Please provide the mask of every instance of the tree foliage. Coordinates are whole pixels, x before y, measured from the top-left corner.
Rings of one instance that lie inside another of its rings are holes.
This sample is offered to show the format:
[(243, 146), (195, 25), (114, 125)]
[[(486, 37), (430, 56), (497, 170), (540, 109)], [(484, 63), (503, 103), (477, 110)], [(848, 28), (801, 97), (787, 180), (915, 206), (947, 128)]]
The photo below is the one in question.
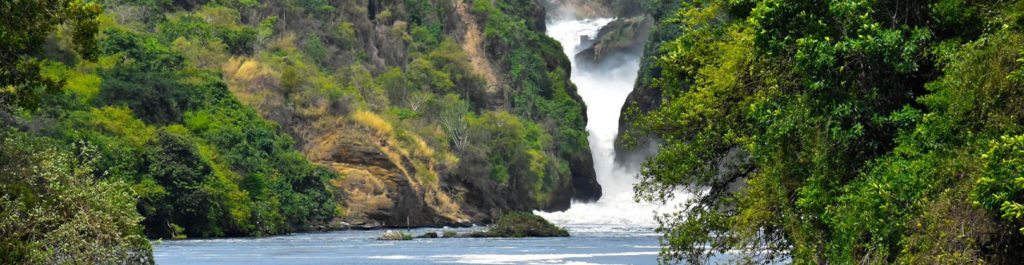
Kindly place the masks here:
[(142, 218), (133, 206), (135, 195), (126, 188), (127, 184), (121, 181), (109, 182), (94, 177), (96, 156), (94, 147), (78, 142), (71, 148), (60, 148), (54, 140), (5, 129), (0, 135), (0, 178), (0, 249), (5, 254), (0, 257), (0, 262), (10, 264), (107, 263), (152, 264), (153, 260), (150, 243), (140, 234), (142, 228), (138, 223)]
[[(414, 176), (427, 204), (443, 215), (458, 216), (457, 203), (466, 203), (465, 196), (440, 188), (467, 178), (470, 184), (505, 191), (520, 210), (545, 207), (572, 176), (567, 162), (587, 156), (582, 105), (568, 79), (568, 64), (556, 42), (543, 36), (535, 25), (515, 24), (537, 14), (536, 2), (502, 1), (487, 19), (493, 34), (515, 33), (501, 43), (499, 59), (509, 68), (514, 66), (508, 55), (530, 63), (508, 78), (527, 80), (527, 85), (499, 89), (479, 74), (456, 39), (460, 29), (454, 0), (384, 1), (234, 1), (105, 0), (101, 1), (10, 1), (0, 4), (0, 9), (25, 15), (0, 18), (0, 79), (0, 116), (4, 130), (17, 130), (20, 137), (68, 145), (82, 142), (95, 147), (91, 170), (78, 173), (112, 192), (132, 194), (115, 198), (119, 204), (138, 213), (132, 233), (117, 234), (135, 241), (139, 233), (152, 238), (166, 238), (270, 235), (313, 229), (347, 213), (346, 194), (335, 185), (343, 180), (335, 171), (309, 162), (314, 135), (335, 129), (356, 131), (370, 126), (357, 144), (379, 145), (404, 173)], [(514, 96), (514, 103), (496, 104), (499, 92)], [(10, 244), (28, 243), (31, 238), (22, 236)], [(32, 253), (16, 257), (46, 258)], [(27, 148), (48, 151), (40, 144)]]
[(39, 53), (47, 35), (60, 25), (69, 25), (72, 29), (72, 39), (76, 51), (83, 59), (95, 59), (96, 47), (94, 36), (97, 30), (98, 22), (97, 16), (102, 12), (102, 7), (94, 3), (88, 3), (78, 0), (46, 1), (31, 0), (33, 1), (6, 1), (0, 4), (0, 10), (5, 14), (19, 14), (0, 17), (0, 70), (0, 112), (20, 107), (31, 109), (38, 108), (42, 95), (57, 93), (61, 88), (60, 80), (45, 78), (39, 74), (40, 64)]
[[(643, 200), (666, 201), (678, 187), (697, 195), (684, 204), (681, 212), (660, 218), (665, 238), (662, 259), (705, 263), (715, 254), (737, 249), (744, 253), (733, 262), (858, 263), (985, 261), (1004, 264), (1015, 259), (1011, 250), (1022, 243), (1019, 229), (1016, 176), (1020, 174), (1012, 165), (1019, 154), (1015, 136), (1020, 134), (1020, 80), (1015, 73), (1020, 70), (1021, 4), (946, 0), (933, 2), (851, 1), (782, 2), (768, 1), (700, 1), (684, 4), (674, 20), (683, 33), (662, 48), (667, 52), (656, 62), (663, 72), (652, 83), (665, 94), (662, 106), (635, 122), (640, 134), (652, 134), (664, 140), (660, 153), (646, 161), (636, 189)], [(954, 229), (952, 224), (973, 226), (990, 234)], [(975, 204), (1003, 221), (990, 219), (982, 212), (970, 212)]]

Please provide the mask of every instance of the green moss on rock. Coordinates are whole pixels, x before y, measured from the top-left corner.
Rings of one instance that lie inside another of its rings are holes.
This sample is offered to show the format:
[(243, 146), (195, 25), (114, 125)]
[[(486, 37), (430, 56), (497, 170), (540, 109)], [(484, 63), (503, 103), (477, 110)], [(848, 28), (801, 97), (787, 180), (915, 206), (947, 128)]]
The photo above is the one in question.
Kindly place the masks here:
[(542, 217), (530, 213), (514, 212), (502, 216), (492, 229), (487, 232), (477, 232), (469, 235), (473, 237), (566, 237), (571, 236), (565, 229), (552, 224)]
[(378, 240), (401, 241), (404, 240), (412, 240), (413, 238), (412, 234), (408, 234), (398, 231), (388, 230), (380, 237), (378, 237)]

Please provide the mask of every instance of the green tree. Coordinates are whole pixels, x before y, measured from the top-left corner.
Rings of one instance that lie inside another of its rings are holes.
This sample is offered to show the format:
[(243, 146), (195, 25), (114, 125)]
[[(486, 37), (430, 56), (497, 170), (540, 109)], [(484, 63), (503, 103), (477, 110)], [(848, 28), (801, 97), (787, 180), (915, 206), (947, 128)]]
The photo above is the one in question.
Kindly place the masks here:
[[(645, 161), (636, 190), (641, 199), (665, 203), (679, 187), (695, 194), (676, 215), (660, 216), (667, 243), (662, 253), (663, 261), (709, 262), (715, 254), (738, 250), (743, 253), (732, 262), (753, 263), (788, 260), (797, 263), (872, 263), (985, 260), (1000, 263), (1012, 261), (1007, 250), (1020, 245), (1020, 236), (1005, 233), (1006, 221), (1017, 222), (1014, 197), (1020, 197), (1013, 181), (1022, 120), (1010, 117), (1020, 112), (1020, 80), (1016, 78), (1020, 41), (1015, 20), (1021, 11), (1019, 4), (942, 1), (906, 5), (897, 1), (818, 1), (796, 2), (762, 0), (758, 1), (698, 1), (684, 4), (675, 20), (682, 35), (663, 46), (666, 54), (660, 57), (661, 77), (650, 82), (663, 93), (664, 103), (657, 109), (636, 119), (636, 127), (665, 141), (658, 154)], [(1011, 218), (992, 220), (971, 211), (967, 193), (983, 208)], [(976, 224), (983, 230), (998, 231), (991, 237), (952, 228), (952, 224)], [(1004, 25), (1000, 30), (980, 30), (978, 24)], [(974, 12), (989, 12), (988, 22), (980, 22)]]
[(152, 179), (164, 192), (155, 197), (143, 198), (139, 205), (140, 210), (147, 219), (142, 222), (147, 228), (147, 233), (150, 237), (161, 238), (171, 238), (180, 236), (177, 227), (184, 228), (184, 233), (195, 236), (218, 236), (224, 233), (213, 226), (216, 220), (210, 220), (215, 199), (203, 185), (212, 178), (213, 169), (209, 162), (203, 159), (198, 149), (189, 138), (164, 130), (159, 130), (156, 134), (153, 143), (147, 146), (144, 179)]
[(326, 49), (321, 42), (319, 36), (313, 33), (310, 33), (305, 42), (303, 46), (305, 54), (315, 62), (319, 63), (323, 61), (327, 55)]
[(94, 177), (94, 163), (97, 157), (93, 147), (79, 143), (72, 148), (62, 149), (52, 140), (6, 129), (0, 135), (0, 185), (0, 253), (0, 262), (7, 264), (44, 264), (69, 263), (92, 264), (110, 263), (153, 264), (152, 250), (148, 241), (141, 236), (140, 217), (133, 207), (135, 197), (126, 183), (116, 180), (102, 180)]
[(72, 39), (75, 45), (75, 51), (84, 59), (95, 59), (96, 52), (95, 35), (98, 25), (98, 17), (102, 10), (101, 5), (75, 0), (45, 1), (36, 0), (26, 1), (5, 1), (0, 4), (0, 13), (18, 15), (7, 15), (0, 19), (0, 72), (0, 110), (4, 111), (19, 107), (32, 110), (38, 108), (40, 99), (43, 95), (57, 93), (61, 88), (61, 80), (51, 80), (40, 75), (40, 61), (37, 57), (47, 35), (59, 25), (66, 24), (73, 28)]

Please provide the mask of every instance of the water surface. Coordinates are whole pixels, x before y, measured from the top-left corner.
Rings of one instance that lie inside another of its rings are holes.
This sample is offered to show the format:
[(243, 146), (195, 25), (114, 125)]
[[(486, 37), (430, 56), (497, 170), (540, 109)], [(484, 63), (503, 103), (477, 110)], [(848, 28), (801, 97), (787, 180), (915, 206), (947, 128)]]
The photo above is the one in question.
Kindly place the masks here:
[[(256, 238), (246, 238), (162, 241), (153, 249), (157, 264), (657, 264), (656, 256), (659, 250), (657, 234), (648, 228), (622, 228), (618, 227), (577, 225), (568, 227), (572, 237), (564, 238), (454, 238), (416, 239), (408, 241), (387, 241), (375, 240), (385, 231), (340, 231), (324, 233), (312, 233)], [(429, 232), (441, 233), (447, 229), (421, 228), (408, 231), (417, 235)], [(461, 232), (484, 229), (484, 227), (456, 229)]]

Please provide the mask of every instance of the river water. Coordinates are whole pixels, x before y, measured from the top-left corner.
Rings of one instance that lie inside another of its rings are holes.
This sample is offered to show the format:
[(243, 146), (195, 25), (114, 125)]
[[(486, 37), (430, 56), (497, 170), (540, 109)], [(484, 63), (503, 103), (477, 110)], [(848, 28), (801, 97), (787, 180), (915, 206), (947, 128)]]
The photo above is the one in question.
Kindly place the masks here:
[[(610, 230), (602, 226), (569, 226), (573, 237), (561, 238), (519, 238), (513, 239), (491, 238), (452, 238), (418, 239), (407, 241), (380, 241), (373, 238), (381, 235), (384, 231), (341, 231), (325, 233), (314, 233), (256, 238), (244, 238), (164, 241), (155, 247), (155, 259), (160, 264), (656, 264), (655, 256), (659, 250), (657, 236), (648, 229)], [(407, 232), (418, 235), (427, 232), (437, 232), (441, 234), (445, 229), (418, 228)], [(469, 232), (475, 228), (450, 229)]]
[[(344, 231), (298, 234), (257, 238), (243, 238), (164, 241), (156, 244), (153, 251), (158, 264), (656, 264), (659, 244), (654, 213), (665, 210), (658, 206), (638, 203), (633, 200), (632, 184), (636, 173), (615, 164), (613, 142), (616, 136), (619, 111), (634, 83), (639, 65), (639, 56), (620, 56), (608, 67), (580, 69), (573, 60), (572, 79), (588, 108), (588, 132), (598, 180), (602, 184), (604, 197), (594, 203), (574, 203), (569, 211), (553, 213), (536, 212), (554, 223), (566, 228), (573, 236), (566, 238), (526, 238), (510, 239), (442, 238), (405, 241), (376, 241), (383, 231)], [(569, 58), (585, 47), (580, 47), (581, 36), (595, 36), (600, 27), (613, 19), (586, 19), (549, 22), (547, 34), (562, 43)], [(417, 235), (429, 232), (443, 233), (446, 229), (466, 232), (485, 228), (484, 227), (448, 229), (417, 228), (406, 232)]]
[(601, 27), (613, 21), (613, 19), (585, 19), (581, 20), (566, 20), (547, 24), (548, 35), (562, 43), (563, 47), (573, 66), (571, 79), (577, 86), (578, 93), (587, 105), (589, 142), (593, 156), (598, 182), (602, 185), (603, 197), (595, 203), (573, 203), (570, 209), (564, 212), (550, 213), (536, 212), (554, 223), (562, 225), (604, 225), (610, 227), (656, 228), (657, 224), (653, 217), (656, 212), (663, 212), (669, 209), (662, 206), (635, 202), (632, 188), (636, 181), (639, 165), (621, 165), (615, 163), (614, 142), (618, 132), (618, 121), (621, 108), (632, 89), (639, 70), (639, 54), (612, 54), (598, 66), (579, 67), (573, 56), (587, 47), (581, 45), (581, 36), (594, 37)]

